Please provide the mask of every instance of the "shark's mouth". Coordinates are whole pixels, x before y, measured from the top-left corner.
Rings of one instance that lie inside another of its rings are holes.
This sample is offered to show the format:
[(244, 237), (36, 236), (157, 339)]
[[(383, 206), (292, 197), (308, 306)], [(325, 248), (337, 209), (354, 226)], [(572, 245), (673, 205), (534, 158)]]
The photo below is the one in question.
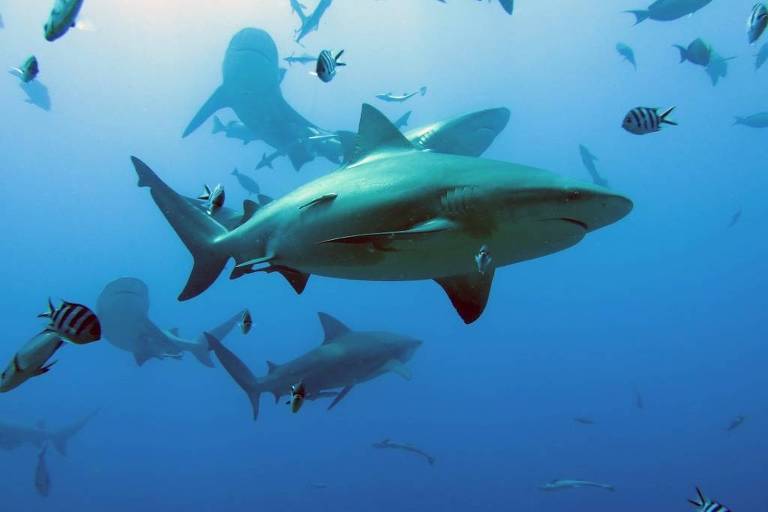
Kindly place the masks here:
[(576, 219), (564, 217), (556, 219), (561, 221), (579, 226), (585, 230), (585, 231), (589, 231), (589, 229), (588, 225), (584, 222)]

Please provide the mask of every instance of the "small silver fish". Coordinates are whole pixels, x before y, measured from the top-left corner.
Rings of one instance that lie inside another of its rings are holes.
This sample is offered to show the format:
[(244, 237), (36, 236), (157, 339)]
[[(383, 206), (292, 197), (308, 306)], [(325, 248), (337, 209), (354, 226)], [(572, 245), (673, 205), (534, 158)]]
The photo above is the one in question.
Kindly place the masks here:
[(493, 263), (493, 259), (486, 245), (483, 245), (475, 256), (475, 260), (478, 271), (481, 275), (485, 275), (491, 267)]
[(208, 208), (206, 213), (212, 215), (225, 204), (225, 193), (223, 185), (217, 184), (212, 191), (207, 185), (204, 185), (204, 192), (197, 198), (200, 200), (207, 201)]

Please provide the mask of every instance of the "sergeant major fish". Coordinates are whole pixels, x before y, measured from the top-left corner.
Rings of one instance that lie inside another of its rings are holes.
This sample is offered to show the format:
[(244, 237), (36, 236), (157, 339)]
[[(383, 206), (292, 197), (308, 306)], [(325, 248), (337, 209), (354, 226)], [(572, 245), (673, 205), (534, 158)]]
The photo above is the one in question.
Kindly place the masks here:
[(320, 78), (320, 80), (326, 83), (330, 82), (336, 76), (336, 66), (346, 66), (346, 64), (338, 61), (344, 52), (344, 50), (342, 50), (334, 57), (329, 50), (322, 50), (317, 59), (315, 74)]
[(638, 107), (631, 110), (626, 116), (623, 122), (622, 127), (629, 132), (638, 135), (643, 135), (660, 131), (662, 123), (677, 126), (677, 123), (666, 119), (676, 107), (671, 107), (659, 115), (658, 108)]
[(28, 58), (17, 68), (10, 68), (9, 73), (21, 79), (22, 83), (27, 83), (35, 79), (39, 72), (39, 66), (36, 57), (33, 55)]
[(207, 185), (204, 185), (204, 190), (198, 197), (198, 199), (207, 202), (207, 214), (212, 215), (225, 204), (225, 193), (224, 188), (221, 184), (217, 184), (212, 191)]
[(54, 0), (54, 4), (48, 20), (44, 26), (44, 34), (47, 41), (51, 42), (61, 37), (72, 27), (76, 27), (76, 20), (84, 0)]
[(67, 341), (77, 344), (87, 344), (101, 339), (101, 328), (100, 323), (96, 315), (87, 307), (83, 305), (64, 301), (58, 308), (54, 308), (50, 298), (48, 304), (48, 311), (42, 313), (37, 317), (50, 319), (50, 323), (47, 329), (56, 333)]
[(730, 512), (730, 509), (719, 503), (711, 500), (705, 497), (700, 489), (696, 487), (697, 496), (697, 500), (688, 500), (693, 506), (697, 507), (697, 512)]
[(750, 44), (756, 42), (762, 35), (768, 25), (768, 9), (765, 4), (759, 2), (754, 5), (751, 13), (747, 21), (747, 30), (748, 40)]

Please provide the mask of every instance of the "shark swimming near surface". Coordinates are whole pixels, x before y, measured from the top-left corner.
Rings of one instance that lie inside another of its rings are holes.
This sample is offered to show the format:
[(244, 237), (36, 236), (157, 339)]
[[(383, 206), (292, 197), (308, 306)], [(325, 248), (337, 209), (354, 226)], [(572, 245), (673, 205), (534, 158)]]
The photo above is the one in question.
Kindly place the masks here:
[(95, 411), (76, 422), (57, 431), (48, 430), (41, 421), (36, 427), (29, 427), (7, 423), (0, 420), (0, 449), (7, 450), (13, 450), (27, 444), (40, 448), (47, 442), (51, 442), (60, 454), (67, 455), (69, 441), (85, 427), (91, 419), (99, 411)]
[(281, 82), (286, 70), (278, 68), (277, 46), (267, 32), (254, 28), (246, 28), (237, 33), (232, 39), (227, 49), (222, 67), (223, 81), (196, 114), (183, 132), (183, 137), (187, 137), (219, 110), (230, 107), (256, 140), (261, 140), (288, 156), (296, 171), (319, 154), (338, 164), (337, 157), (339, 153), (338, 142), (333, 140), (309, 141), (310, 137), (328, 133), (312, 124), (292, 108), (281, 94)]
[[(134, 278), (120, 278), (106, 285), (98, 299), (97, 307), (104, 337), (113, 345), (121, 349), (132, 353), (136, 362), (140, 366), (150, 359), (180, 359), (184, 352), (190, 352), (203, 366), (214, 367), (209, 354), (209, 349), (204, 337), (200, 336), (197, 341), (186, 340), (180, 337), (176, 329), (162, 330), (148, 317), (149, 307), (149, 293), (147, 285), (141, 280)], [(242, 311), (238, 313), (218, 327), (209, 331), (222, 340), (236, 326), (242, 315)]]
[(255, 377), (243, 362), (213, 336), (208, 335), (208, 343), (225, 369), (247, 395), (252, 405), (254, 420), (258, 418), (260, 395), (266, 392), (272, 393), (277, 404), (282, 396), (289, 394), (293, 385), (301, 382), (307, 391), (306, 399), (314, 399), (330, 396), (336, 396), (327, 409), (332, 409), (356, 386), (388, 373), (394, 373), (409, 381), (412, 372), (405, 366), (423, 342), (402, 335), (378, 331), (354, 331), (338, 320), (326, 313), (318, 313), (324, 333), (324, 339), (320, 346), (287, 363), (280, 365), (267, 361), (268, 373), (262, 377)]
[[(465, 323), (472, 323), (481, 316), (489, 296), (495, 268), (555, 253), (577, 244), (591, 232), (619, 221), (633, 209), (630, 199), (601, 187), (574, 181), (540, 169), (491, 160), (421, 150), (393, 126), (382, 113), (366, 103), (362, 111), (355, 152), (346, 167), (308, 183), (258, 210), (244, 223), (231, 231), (181, 197), (136, 156), (131, 158), (141, 186), (149, 188), (154, 201), (194, 257), (193, 270), (178, 300), (188, 300), (205, 291), (217, 278), (231, 258), (236, 265), (229, 278), (236, 279), (255, 272), (281, 273), (299, 294), (303, 291), (311, 274), (354, 280), (393, 281), (434, 280), (441, 286)], [(478, 273), (475, 257), (482, 246), (492, 253), (495, 266)]]

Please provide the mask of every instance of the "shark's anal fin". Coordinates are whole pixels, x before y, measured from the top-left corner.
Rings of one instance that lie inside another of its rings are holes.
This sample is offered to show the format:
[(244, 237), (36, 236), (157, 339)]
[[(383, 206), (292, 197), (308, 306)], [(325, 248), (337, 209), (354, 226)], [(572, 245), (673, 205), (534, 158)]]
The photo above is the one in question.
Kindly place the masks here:
[(331, 343), (337, 339), (351, 332), (351, 329), (339, 320), (327, 313), (319, 312), (318, 315), (322, 327), (324, 332), (324, 339), (323, 344)]
[(344, 387), (334, 399), (330, 405), (329, 404), (328, 410), (330, 410), (336, 406), (344, 397), (346, 397), (349, 392), (353, 389), (354, 385), (349, 385), (345, 387)]
[(409, 381), (412, 377), (412, 371), (400, 361), (396, 359), (392, 359), (385, 364), (383, 369), (390, 372), (394, 373), (400, 376), (404, 379)]
[(328, 204), (334, 201), (338, 196), (336, 193), (328, 193), (330, 194), (325, 194), (313, 199), (310, 201), (300, 206), (299, 209), (301, 210), (312, 207), (318, 205), (324, 204)]
[(182, 137), (186, 137), (189, 135), (202, 125), (205, 121), (219, 110), (228, 106), (228, 99), (225, 90), (219, 86), (203, 105), (190, 122), (184, 131)]
[(451, 220), (440, 218), (436, 218), (417, 225), (409, 229), (393, 231), (358, 234), (338, 237), (322, 241), (321, 243), (341, 243), (350, 244), (379, 243), (388, 241), (407, 240), (412, 240), (420, 237), (445, 231), (455, 228), (456, 224)]
[(483, 274), (476, 272), (465, 275), (434, 279), (445, 291), (458, 313), (466, 324), (472, 323), (480, 317), (486, 306), (494, 275), (494, 269), (490, 269)]

